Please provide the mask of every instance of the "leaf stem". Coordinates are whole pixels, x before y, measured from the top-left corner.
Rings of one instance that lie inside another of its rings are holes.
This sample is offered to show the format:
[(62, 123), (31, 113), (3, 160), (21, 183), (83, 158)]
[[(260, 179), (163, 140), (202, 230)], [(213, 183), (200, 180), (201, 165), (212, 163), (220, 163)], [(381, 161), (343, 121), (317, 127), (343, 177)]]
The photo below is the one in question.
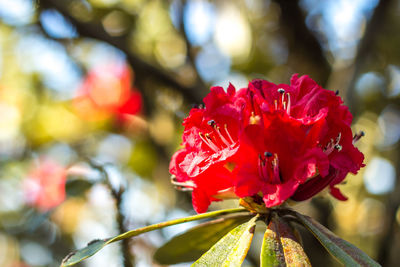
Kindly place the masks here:
[(133, 230), (126, 232), (111, 239), (106, 242), (111, 243), (124, 239), (136, 236), (140, 234), (148, 232), (166, 227), (183, 223), (204, 219), (215, 217), (223, 215), (248, 211), (243, 208), (236, 208), (232, 209), (228, 209), (205, 213), (177, 219), (156, 224), (151, 225)]

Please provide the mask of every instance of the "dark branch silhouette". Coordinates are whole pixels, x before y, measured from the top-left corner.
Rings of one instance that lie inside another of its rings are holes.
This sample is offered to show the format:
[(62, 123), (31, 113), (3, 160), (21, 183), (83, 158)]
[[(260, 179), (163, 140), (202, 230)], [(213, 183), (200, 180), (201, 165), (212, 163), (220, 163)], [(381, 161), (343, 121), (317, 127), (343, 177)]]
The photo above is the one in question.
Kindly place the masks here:
[(314, 75), (313, 78), (321, 84), (325, 85), (331, 72), (331, 67), (325, 56), (325, 54), (320, 43), (316, 37), (310, 30), (305, 23), (306, 19), (299, 5), (299, 0), (274, 0), (281, 8), (280, 29), (288, 40), (289, 60), (288, 64), (293, 66), (297, 71), (306, 70), (311, 70)]
[(363, 67), (372, 53), (374, 45), (376, 45), (377, 40), (376, 35), (380, 30), (387, 22), (387, 16), (390, 6), (394, 1), (388, 0), (381, 0), (375, 9), (373, 14), (368, 23), (363, 38), (361, 39), (353, 65), (354, 71), (351, 78), (346, 91), (347, 95), (346, 96), (350, 104), (350, 107), (353, 113), (357, 113), (357, 107), (354, 97), (354, 89), (356, 81), (359, 76), (363, 70)]
[[(187, 101), (195, 103), (200, 103), (206, 90), (198, 86), (190, 87), (184, 85), (180, 83), (170, 75), (164, 71), (144, 61), (134, 54), (127, 45), (127, 40), (123, 37), (110, 36), (99, 23), (85, 22), (80, 21), (70, 14), (67, 6), (69, 1), (51, 0), (40, 0), (40, 7), (45, 8), (52, 8), (58, 11), (70, 21), (76, 28), (78, 33), (82, 36), (99, 40), (107, 43), (119, 49), (125, 53), (130, 64), (135, 71), (136, 75), (136, 79), (141, 79), (141, 76), (146, 77), (150, 77), (154, 79), (154, 81), (161, 83), (178, 91), (184, 96)], [(146, 92), (141, 92), (145, 95), (146, 95)]]

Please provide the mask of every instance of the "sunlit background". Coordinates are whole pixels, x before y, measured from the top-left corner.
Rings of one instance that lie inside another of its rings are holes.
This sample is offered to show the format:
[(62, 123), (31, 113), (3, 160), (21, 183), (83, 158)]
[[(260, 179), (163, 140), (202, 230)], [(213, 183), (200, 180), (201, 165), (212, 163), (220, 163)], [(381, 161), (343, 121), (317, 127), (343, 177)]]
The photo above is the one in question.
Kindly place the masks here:
[[(345, 202), (336, 201), (325, 193), (311, 201), (299, 204), (295, 208), (316, 218), (340, 236), (357, 245), (384, 266), (395, 266), (400, 260), (400, 185), (398, 180), (400, 125), (400, 0), (394, 0), (245, 0), (217, 1), (195, 0), (40, 0), (0, 0), (0, 267), (56, 266), (66, 254), (94, 239), (107, 237), (144, 225), (193, 214), (189, 194), (177, 191), (170, 185), (168, 167), (170, 157), (179, 146), (182, 131), (181, 122), (192, 105), (200, 103), (211, 85), (227, 86), (231, 81), (237, 88), (244, 87), (252, 78), (263, 78), (278, 83), (288, 83), (292, 73), (308, 74), (327, 89), (338, 90), (354, 114), (353, 128), (367, 133), (357, 145), (366, 157), (366, 165), (357, 176), (349, 175), (341, 188), (350, 199)], [(150, 233), (129, 242), (128, 246), (112, 245), (84, 262), (82, 266), (122, 266), (122, 251), (135, 256), (136, 266), (153, 266), (152, 253), (169, 238), (194, 224), (188, 224)], [(315, 266), (337, 265), (311, 235), (304, 235), (304, 241), (308, 255)], [(258, 256), (255, 248), (245, 260), (245, 266), (258, 266)], [(261, 228), (254, 239), (261, 240), (263, 232)], [(212, 208), (222, 208), (220, 203)]]

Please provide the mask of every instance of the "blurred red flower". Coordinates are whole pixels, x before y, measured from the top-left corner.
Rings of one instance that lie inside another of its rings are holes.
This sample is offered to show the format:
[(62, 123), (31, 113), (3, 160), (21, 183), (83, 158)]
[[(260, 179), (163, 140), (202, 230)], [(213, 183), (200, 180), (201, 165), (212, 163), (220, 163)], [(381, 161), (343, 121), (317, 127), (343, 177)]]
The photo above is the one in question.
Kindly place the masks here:
[(30, 205), (35, 207), (42, 212), (45, 212), (55, 207), (64, 201), (66, 197), (65, 185), (66, 181), (67, 173), (65, 168), (52, 160), (46, 159), (40, 162), (38, 166), (31, 170), (27, 177), (24, 181), (23, 186), (26, 202)]
[(204, 100), (205, 108), (194, 108), (184, 122), (183, 148), (173, 155), (170, 165), (170, 171), (174, 176), (173, 183), (179, 187), (193, 190), (192, 196), (193, 206), (197, 212), (205, 212), (212, 201), (216, 201), (226, 198), (262, 197), (266, 207), (273, 207), (281, 204), (289, 198), (296, 200), (306, 200), (329, 185), (332, 195), (341, 200), (346, 199), (335, 186), (343, 180), (348, 172), (356, 173), (363, 165), (364, 156), (353, 144), (360, 136), (353, 136), (350, 127), (352, 116), (340, 98), (333, 91), (325, 90), (307, 76), (300, 77), (293, 75), (290, 85), (282, 84), (277, 85), (264, 80), (253, 80), (248, 87), (237, 91), (231, 84), (226, 92), (220, 87), (214, 87)]
[(109, 115), (116, 115), (120, 117), (137, 114), (141, 109), (142, 103), (141, 94), (132, 87), (133, 77), (132, 72), (126, 64), (120, 63), (109, 63), (111, 64), (97, 66), (89, 71), (87, 75), (78, 89), (78, 96), (74, 102), (75, 106), (86, 118), (91, 119), (102, 118)]

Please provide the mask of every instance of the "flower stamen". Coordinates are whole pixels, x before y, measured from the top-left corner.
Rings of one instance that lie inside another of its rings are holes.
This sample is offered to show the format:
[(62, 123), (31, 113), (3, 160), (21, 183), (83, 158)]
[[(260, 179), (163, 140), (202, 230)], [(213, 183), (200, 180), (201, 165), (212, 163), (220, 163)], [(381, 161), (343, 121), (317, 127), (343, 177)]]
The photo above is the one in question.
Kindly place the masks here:
[(339, 131), (339, 133), (335, 140), (332, 137), (329, 142), (325, 147), (323, 151), (327, 155), (331, 154), (334, 150), (340, 151), (342, 150), (342, 146), (339, 144), (341, 139), (341, 134)]
[(290, 93), (286, 93), (286, 92), (283, 88), (279, 88), (277, 92), (281, 94), (281, 98), (280, 101), (276, 100), (274, 100), (275, 111), (276, 110), (281, 109), (285, 110), (288, 115), (290, 115), (291, 102), (290, 97)]
[(215, 126), (215, 129), (219, 137), (226, 146), (229, 146), (230, 144), (224, 137), (221, 132), (220, 129), (221, 128), (217, 126), (216, 128)]
[(255, 115), (254, 112), (252, 112), (250, 117), (249, 122), (251, 124), (259, 124), (260, 122), (260, 117), (259, 115)]
[(338, 144), (337, 143), (334, 147), (336, 150), (341, 151), (342, 150), (342, 146)]
[(271, 162), (273, 170), (272, 183), (276, 184), (281, 183), (280, 179), (279, 168), (279, 160), (277, 155), (275, 152), (272, 162)]
[(282, 94), (281, 92), (282, 97), (281, 98), (281, 102), (284, 110), (286, 110), (285, 94), (285, 92), (282, 88), (283, 92)]
[(209, 125), (213, 128), (213, 131), (208, 133), (202, 134), (204, 133), (199, 133), (199, 135), (202, 141), (215, 152), (221, 151), (220, 150), (230, 146), (235, 143), (232, 137), (229, 132), (227, 125), (228, 124), (224, 124), (223, 131), (221, 129), (218, 125), (214, 120), (210, 120), (206, 123)]
[(234, 142), (227, 128), (227, 124), (224, 124), (224, 129), (232, 145)]
[(358, 141), (364, 136), (365, 136), (365, 135), (364, 131), (359, 131), (361, 132), (357, 133), (354, 135), (352, 143), (354, 144)]
[[(231, 144), (225, 139), (220, 130), (220, 128), (214, 120), (211, 120), (207, 122), (208, 124), (209, 125), (214, 129), (221, 141), (227, 146), (228, 146)], [(215, 142), (218, 142), (215, 139), (214, 137)]]
[(208, 146), (215, 152), (218, 152), (219, 150), (219, 148), (211, 141), (213, 140), (209, 140), (212, 142), (210, 142), (205, 138), (209, 138), (208, 134), (205, 135), (201, 133), (199, 133), (199, 135), (203, 142)]
[(258, 170), (260, 177), (270, 183), (275, 184), (281, 183), (280, 175), (279, 170), (279, 162), (277, 153), (273, 154), (270, 152), (265, 152), (263, 158), (260, 154), (258, 160), (259, 165), (259, 169)]

